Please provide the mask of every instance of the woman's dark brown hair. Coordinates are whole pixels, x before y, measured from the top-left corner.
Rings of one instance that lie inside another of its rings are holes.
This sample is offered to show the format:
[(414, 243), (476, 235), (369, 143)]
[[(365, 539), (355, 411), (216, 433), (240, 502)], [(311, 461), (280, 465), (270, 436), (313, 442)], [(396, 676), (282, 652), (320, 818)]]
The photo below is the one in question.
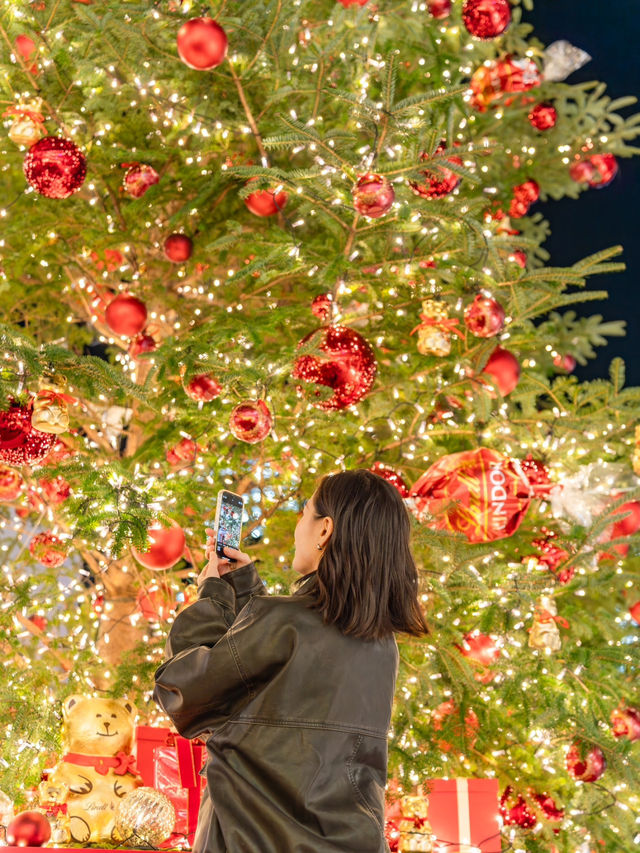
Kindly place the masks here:
[(313, 599), (312, 607), (321, 611), (325, 623), (337, 625), (344, 633), (368, 639), (378, 639), (399, 631), (419, 637), (429, 632), (418, 599), (418, 573), (409, 547), (410, 525), (408, 513), (396, 488), (383, 478), (365, 469), (342, 472), (323, 477), (314, 495), (314, 510), (317, 518), (330, 517), (333, 521), (333, 532), (320, 560), (315, 582), (308, 593)]

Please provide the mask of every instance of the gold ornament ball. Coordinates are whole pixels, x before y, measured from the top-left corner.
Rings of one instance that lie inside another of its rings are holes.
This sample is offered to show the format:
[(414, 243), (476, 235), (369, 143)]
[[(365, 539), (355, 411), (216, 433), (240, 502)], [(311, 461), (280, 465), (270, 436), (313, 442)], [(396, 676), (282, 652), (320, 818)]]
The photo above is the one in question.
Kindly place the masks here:
[(154, 788), (142, 786), (125, 795), (116, 807), (115, 816), (115, 830), (118, 837), (124, 841), (134, 845), (140, 842), (156, 847), (170, 836), (174, 829), (176, 817), (173, 805), (167, 796)]

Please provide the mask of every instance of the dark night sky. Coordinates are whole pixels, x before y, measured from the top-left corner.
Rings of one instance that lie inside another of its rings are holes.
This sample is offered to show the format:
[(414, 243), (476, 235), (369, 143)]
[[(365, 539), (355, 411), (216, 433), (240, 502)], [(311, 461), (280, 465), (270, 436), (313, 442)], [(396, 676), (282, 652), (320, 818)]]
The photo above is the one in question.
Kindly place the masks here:
[[(592, 277), (589, 288), (609, 290), (609, 301), (588, 303), (575, 309), (582, 314), (602, 314), (605, 320), (623, 319), (627, 321), (627, 338), (611, 338), (608, 346), (598, 348), (598, 358), (575, 372), (582, 379), (608, 376), (608, 364), (614, 356), (622, 356), (627, 366), (627, 385), (640, 385), (640, 237), (638, 231), (636, 193), (640, 184), (640, 157), (619, 159), (620, 172), (609, 186), (600, 190), (592, 189), (581, 194), (578, 200), (564, 199), (536, 206), (550, 222), (552, 234), (544, 245), (551, 255), (549, 265), (568, 265), (593, 252), (617, 244), (624, 245), (623, 260), (628, 268), (623, 273)], [(588, 52), (593, 59), (566, 79), (569, 84), (597, 79), (607, 84), (607, 94), (614, 98), (626, 95), (640, 96), (640, 63), (636, 55), (640, 42), (640, 0), (536, 0), (534, 12), (523, 12), (523, 18), (534, 25), (534, 34), (545, 44), (563, 38)], [(628, 115), (640, 110), (639, 104), (622, 112)], [(640, 137), (630, 143), (640, 147)]]

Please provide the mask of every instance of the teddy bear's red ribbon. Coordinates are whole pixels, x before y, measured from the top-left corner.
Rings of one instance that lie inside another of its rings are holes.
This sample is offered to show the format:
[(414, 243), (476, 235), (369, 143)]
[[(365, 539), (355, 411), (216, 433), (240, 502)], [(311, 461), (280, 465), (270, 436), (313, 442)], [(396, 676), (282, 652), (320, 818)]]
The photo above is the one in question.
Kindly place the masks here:
[(123, 776), (127, 773), (136, 774), (136, 760), (134, 755), (129, 755), (121, 751), (114, 756), (100, 756), (75, 753), (68, 753), (63, 757), (63, 761), (74, 764), (84, 766), (93, 766), (100, 775), (106, 775), (112, 767), (115, 774)]

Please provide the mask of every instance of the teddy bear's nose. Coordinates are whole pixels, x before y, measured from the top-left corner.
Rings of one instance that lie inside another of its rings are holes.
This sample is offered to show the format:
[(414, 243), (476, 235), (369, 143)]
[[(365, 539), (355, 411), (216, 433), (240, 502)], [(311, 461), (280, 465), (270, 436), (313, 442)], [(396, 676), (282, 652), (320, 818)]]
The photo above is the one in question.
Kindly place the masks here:
[(104, 724), (105, 728), (107, 731), (108, 732), (110, 724), (109, 722), (105, 721)]

